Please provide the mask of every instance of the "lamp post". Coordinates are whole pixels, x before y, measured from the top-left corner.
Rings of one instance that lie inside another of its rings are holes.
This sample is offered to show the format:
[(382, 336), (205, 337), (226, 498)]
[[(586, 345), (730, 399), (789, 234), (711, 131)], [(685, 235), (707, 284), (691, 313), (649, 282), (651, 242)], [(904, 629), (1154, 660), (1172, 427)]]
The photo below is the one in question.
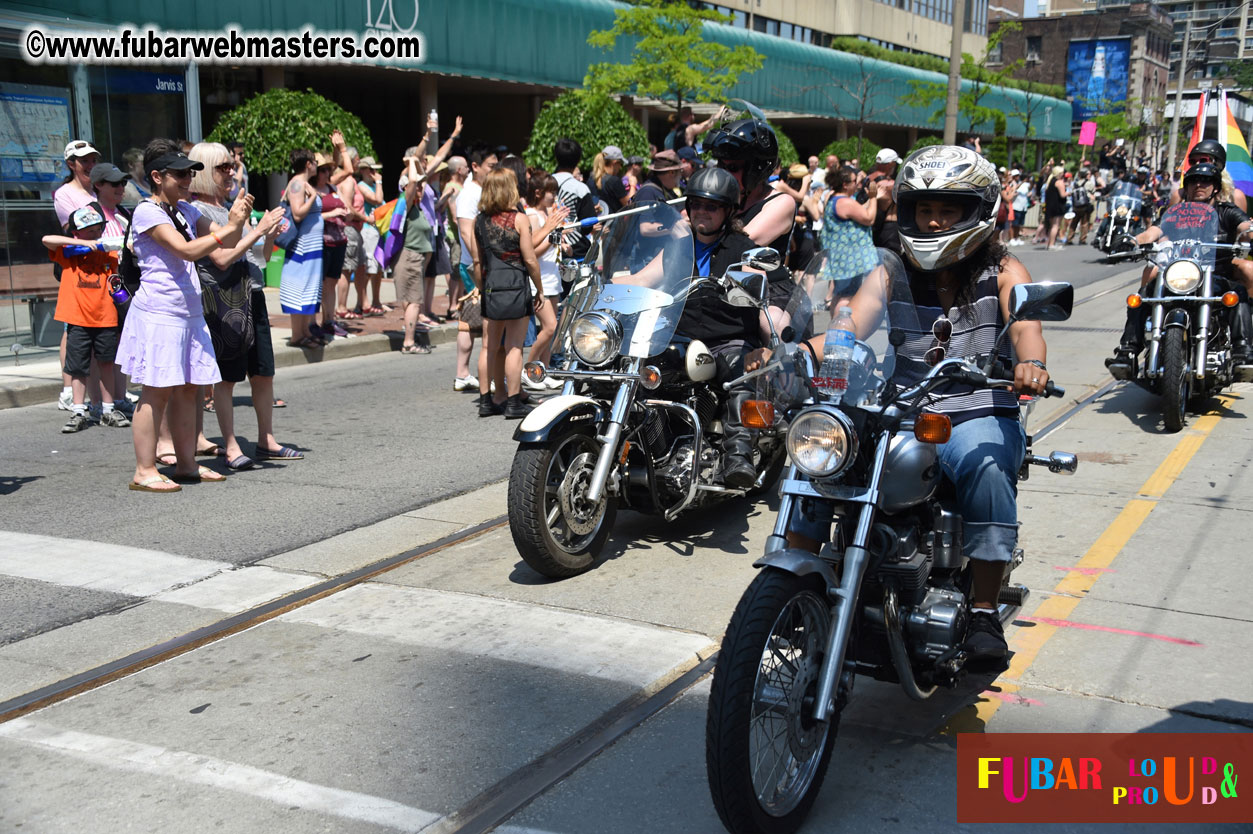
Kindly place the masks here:
[(966, 7), (966, 0), (954, 0), (950, 64), (943, 136), (944, 143), (948, 145), (956, 145), (957, 124), (961, 78), (962, 50), (961, 45)]

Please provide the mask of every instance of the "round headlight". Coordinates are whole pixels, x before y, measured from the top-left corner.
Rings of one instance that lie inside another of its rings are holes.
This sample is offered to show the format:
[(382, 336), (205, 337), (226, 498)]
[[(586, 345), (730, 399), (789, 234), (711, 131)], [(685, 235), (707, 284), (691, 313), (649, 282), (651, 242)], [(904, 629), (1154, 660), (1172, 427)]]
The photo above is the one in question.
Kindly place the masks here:
[(1201, 278), (1201, 269), (1196, 262), (1183, 260), (1185, 261), (1176, 261), (1169, 266), (1165, 273), (1165, 282), (1170, 291), (1179, 294), (1191, 292), (1198, 286)]
[(800, 413), (788, 430), (786, 444), (792, 461), (806, 476), (822, 478), (829, 477), (837, 474), (849, 465), (857, 455), (856, 433), (848, 418), (841, 412), (819, 409)]
[(585, 364), (594, 367), (607, 363), (617, 355), (622, 340), (621, 329), (617, 319), (602, 312), (590, 312), (582, 315), (576, 319), (572, 326), (572, 345), (577, 357)]

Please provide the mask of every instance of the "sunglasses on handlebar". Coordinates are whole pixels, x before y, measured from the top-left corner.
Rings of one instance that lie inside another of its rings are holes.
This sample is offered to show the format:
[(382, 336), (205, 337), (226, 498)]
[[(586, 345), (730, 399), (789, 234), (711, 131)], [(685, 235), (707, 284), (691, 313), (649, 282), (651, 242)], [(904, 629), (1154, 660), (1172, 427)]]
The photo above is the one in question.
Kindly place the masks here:
[(937, 342), (937, 346), (931, 348), (924, 355), (924, 360), (927, 365), (933, 367), (939, 364), (945, 358), (947, 351), (946, 347), (952, 338), (953, 330), (953, 322), (941, 315), (933, 324), (931, 329), (933, 336)]

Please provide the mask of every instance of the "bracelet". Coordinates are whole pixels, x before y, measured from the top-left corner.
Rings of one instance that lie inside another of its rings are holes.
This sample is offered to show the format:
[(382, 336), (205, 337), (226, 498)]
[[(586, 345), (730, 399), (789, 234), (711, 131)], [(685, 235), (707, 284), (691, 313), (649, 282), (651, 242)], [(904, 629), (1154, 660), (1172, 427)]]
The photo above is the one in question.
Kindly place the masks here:
[(1045, 363), (1040, 360), (1036, 359), (1031, 359), (1027, 360), (1022, 360), (1017, 364), (1030, 364), (1035, 366), (1042, 370), (1048, 371)]
[(219, 247), (223, 247), (225, 245), (219, 236), (215, 233), (211, 232), (211, 236), (217, 243)]

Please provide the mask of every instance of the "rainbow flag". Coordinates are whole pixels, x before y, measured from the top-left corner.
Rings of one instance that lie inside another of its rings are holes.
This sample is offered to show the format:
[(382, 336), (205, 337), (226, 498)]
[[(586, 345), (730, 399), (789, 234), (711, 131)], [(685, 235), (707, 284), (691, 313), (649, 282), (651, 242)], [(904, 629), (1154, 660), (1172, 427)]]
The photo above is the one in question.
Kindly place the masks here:
[(1176, 173), (1180, 188), (1182, 188), (1182, 179), (1189, 166), (1188, 160), (1194, 146), (1204, 138), (1204, 131), (1207, 113), (1208, 97), (1208, 92), (1202, 89), (1198, 103), (1197, 115), (1186, 151), (1179, 163)]
[(1248, 195), (1253, 193), (1253, 160), (1250, 156), (1249, 148), (1227, 104), (1227, 94), (1225, 90), (1221, 92), (1218, 125), (1218, 141), (1224, 145), (1227, 155), (1226, 170), (1231, 176), (1234, 186)]

